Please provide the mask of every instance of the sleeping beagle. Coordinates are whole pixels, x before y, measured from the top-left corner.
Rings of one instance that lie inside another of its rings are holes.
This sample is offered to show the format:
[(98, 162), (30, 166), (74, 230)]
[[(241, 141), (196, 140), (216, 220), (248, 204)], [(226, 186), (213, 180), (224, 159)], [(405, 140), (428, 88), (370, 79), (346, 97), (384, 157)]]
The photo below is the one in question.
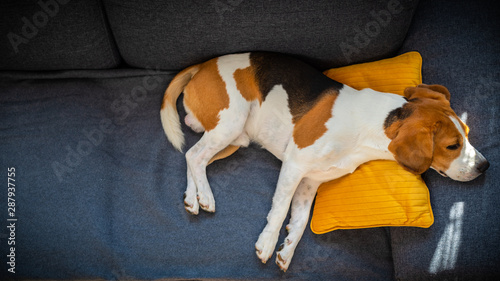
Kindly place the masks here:
[(486, 171), (490, 163), (468, 142), (468, 127), (461, 121), (450, 107), (450, 94), (445, 87), (438, 85), (423, 85), (407, 88), (404, 97), (397, 95), (365, 89), (359, 91), (330, 79), (312, 67), (296, 59), (275, 53), (257, 52), (222, 56), (187, 68), (176, 75), (166, 90), (161, 109), (161, 120), (166, 135), (175, 148), (182, 152), (184, 140), (176, 105), (179, 95), (184, 91), (185, 123), (196, 132), (204, 132), (203, 136), (185, 155), (187, 163), (187, 187), (184, 200), (185, 208), (189, 213), (198, 214), (199, 207), (208, 212), (215, 212), (215, 201), (206, 176), (206, 167), (211, 161), (225, 157), (251, 141), (258, 143), (282, 161), (282, 167), (266, 225), (255, 245), (257, 255), (264, 264), (271, 257), (278, 239), (280, 229), (291, 204), (291, 219), (287, 227), (288, 235), (278, 251), (276, 262), (283, 271), (287, 270), (296, 247), (308, 222), (309, 214), (318, 186), (323, 183), (353, 172), (362, 163), (377, 159), (388, 159), (395, 160), (411, 173), (420, 174), (432, 167), (442, 175), (460, 181), (470, 181)]

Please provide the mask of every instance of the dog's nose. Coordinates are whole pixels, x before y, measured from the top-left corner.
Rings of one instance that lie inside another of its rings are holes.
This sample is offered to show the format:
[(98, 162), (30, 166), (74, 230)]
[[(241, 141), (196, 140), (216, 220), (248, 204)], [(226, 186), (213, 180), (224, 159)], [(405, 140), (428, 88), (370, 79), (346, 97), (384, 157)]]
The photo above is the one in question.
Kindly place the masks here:
[(490, 165), (488, 161), (486, 160), (482, 161), (476, 168), (479, 172), (483, 173), (488, 169)]

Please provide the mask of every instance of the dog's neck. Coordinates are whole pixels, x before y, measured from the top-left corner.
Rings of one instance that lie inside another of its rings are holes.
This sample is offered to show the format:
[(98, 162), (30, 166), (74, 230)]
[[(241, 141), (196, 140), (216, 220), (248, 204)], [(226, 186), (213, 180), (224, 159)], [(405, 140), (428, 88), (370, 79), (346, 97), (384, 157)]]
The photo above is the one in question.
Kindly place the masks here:
[(388, 149), (391, 139), (385, 134), (384, 127), (384, 122), (391, 111), (402, 106), (408, 101), (402, 96), (393, 94), (380, 92), (369, 89), (365, 89), (358, 91), (345, 85), (336, 102), (336, 106), (341, 106), (341, 114), (346, 115), (341, 120), (348, 120), (343, 133), (349, 138), (356, 140), (354, 151), (359, 151), (359, 156), (356, 162), (364, 162), (372, 160), (380, 159), (395, 160), (392, 154)]

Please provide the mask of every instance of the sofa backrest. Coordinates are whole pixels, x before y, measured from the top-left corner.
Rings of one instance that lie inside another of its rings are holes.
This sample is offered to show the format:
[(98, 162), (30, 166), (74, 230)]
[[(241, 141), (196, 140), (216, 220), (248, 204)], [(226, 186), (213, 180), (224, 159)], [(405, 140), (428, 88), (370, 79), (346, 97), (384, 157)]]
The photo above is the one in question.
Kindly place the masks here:
[(36, 71), (45, 70), (86, 69), (103, 69), (117, 67), (120, 62), (120, 57), (108, 27), (106, 17), (100, 0), (1, 0), (0, 5), (0, 70), (31, 70)]
[(153, 67), (165, 69), (179, 69), (219, 55), (255, 50), (280, 52), (297, 55), (321, 68), (344, 65), (352, 63), (377, 59), (393, 54), (401, 45), (405, 37), (418, 1), (412, 0), (319, 0), (313, 1), (291, 0), (284, 1), (268, 0), (249, 1), (237, 0), (196, 0), (174, 1), (150, 0), (143, 1), (129, 0), (105, 0), (105, 5), (111, 26), (122, 57), (130, 65), (136, 67)]
[(121, 61), (130, 67), (175, 70), (224, 54), (257, 50), (280, 52), (297, 56), (320, 68), (325, 68), (384, 58), (395, 53), (401, 45), (408, 29), (418, 0), (323, 0), (311, 1), (289, 0), (284, 1), (268, 0), (193, 0), (175, 1), (153, 0), (85, 0), (2, 0), (0, 8), (7, 13), (0, 20), (0, 70), (106, 69), (119, 66)]

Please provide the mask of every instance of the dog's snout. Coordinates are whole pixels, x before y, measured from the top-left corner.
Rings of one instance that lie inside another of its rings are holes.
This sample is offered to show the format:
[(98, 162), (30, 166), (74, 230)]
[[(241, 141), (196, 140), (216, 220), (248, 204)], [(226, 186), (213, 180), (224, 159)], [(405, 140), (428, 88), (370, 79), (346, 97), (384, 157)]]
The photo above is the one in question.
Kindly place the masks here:
[(489, 168), (490, 164), (487, 160), (485, 160), (481, 162), (476, 168), (480, 173), (483, 173)]

